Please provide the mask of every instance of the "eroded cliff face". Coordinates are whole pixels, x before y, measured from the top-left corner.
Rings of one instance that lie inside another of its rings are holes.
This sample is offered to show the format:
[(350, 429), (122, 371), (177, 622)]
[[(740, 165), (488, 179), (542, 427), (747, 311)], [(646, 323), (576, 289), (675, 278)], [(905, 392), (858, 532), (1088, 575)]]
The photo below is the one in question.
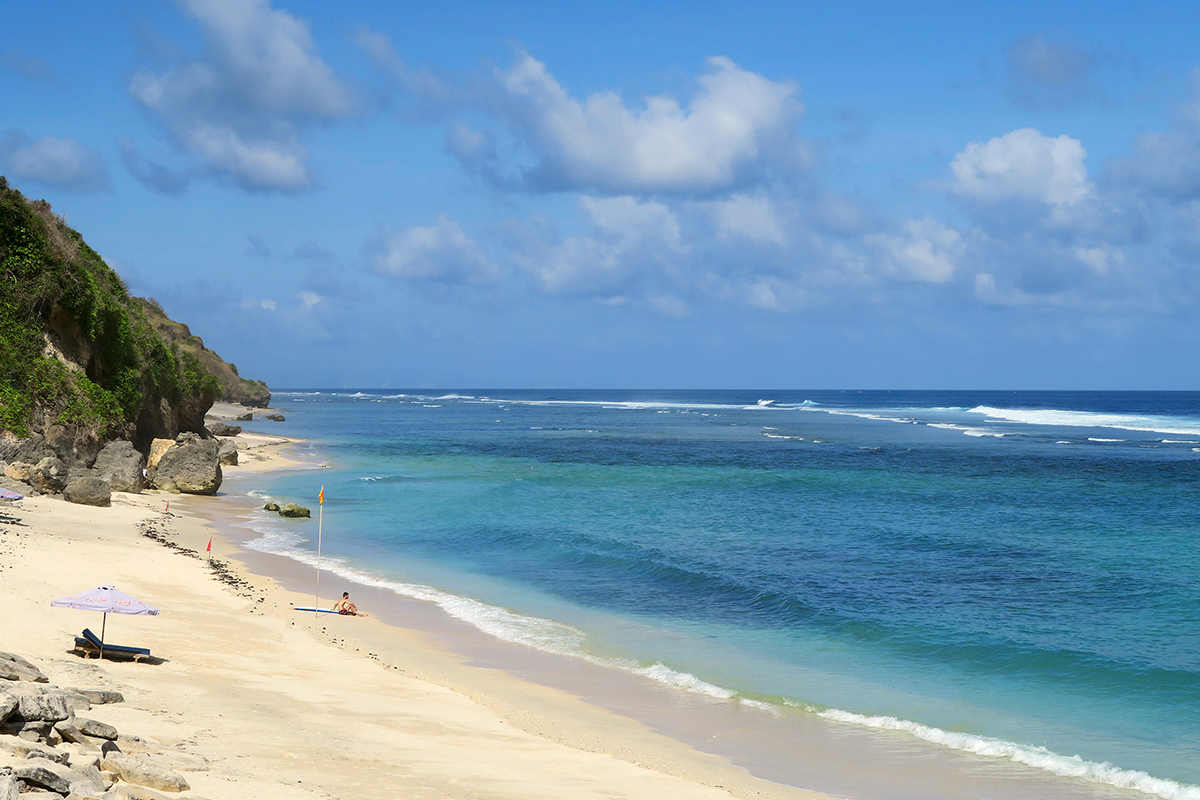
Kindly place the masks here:
[(9, 440), (37, 435), (68, 465), (90, 465), (105, 442), (124, 438), (145, 452), (154, 438), (173, 438), (185, 430), (205, 435), (204, 415), (224, 389), (208, 365), (220, 364), (236, 375), (215, 353), (203, 349), (204, 359), (184, 343), (165, 337), (147, 313), (151, 310), (160, 325), (176, 325), (156, 305), (130, 296), (120, 277), (43, 201), (29, 202), (0, 176), (0, 429)]

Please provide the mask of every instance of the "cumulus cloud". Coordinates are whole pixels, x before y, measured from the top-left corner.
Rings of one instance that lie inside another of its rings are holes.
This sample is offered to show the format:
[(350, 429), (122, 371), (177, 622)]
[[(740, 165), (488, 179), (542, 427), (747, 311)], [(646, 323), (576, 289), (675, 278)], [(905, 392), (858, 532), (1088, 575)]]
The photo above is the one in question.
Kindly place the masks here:
[(1032, 109), (1060, 109), (1074, 105), (1086, 99), (1093, 91), (1092, 72), (1098, 61), (1088, 50), (1074, 43), (1050, 40), (1038, 32), (1018, 38), (1009, 44), (1005, 52), (1008, 68), (1009, 83), (1006, 88), (1009, 98), (1019, 106)]
[(479, 129), (456, 119), (448, 126), (445, 147), (467, 170), (503, 187), (533, 191), (577, 191), (590, 194), (693, 194), (725, 191), (774, 173), (796, 171), (811, 162), (810, 148), (795, 129), (804, 112), (796, 82), (775, 81), (742, 68), (726, 57), (708, 58), (706, 71), (695, 79), (695, 91), (685, 101), (666, 95), (648, 96), (638, 103), (628, 103), (615, 91), (600, 91), (578, 100), (552, 75), (545, 64), (525, 52), (518, 52), (511, 66), (458, 82), (408, 68), (395, 53), (385, 35), (359, 30), (359, 43), (375, 65), (399, 87), (445, 116), (468, 111), (482, 113), (496, 129)]
[(391, 236), (378, 236), (368, 244), (369, 262), (374, 270), (384, 275), (402, 280), (479, 286), (494, 284), (500, 280), (501, 274), (497, 266), (490, 261), (478, 244), (467, 236), (458, 222), (442, 216), (434, 226), (414, 226)]
[(712, 203), (711, 208), (718, 237), (725, 240), (739, 240), (777, 245), (783, 245), (787, 242), (783, 223), (774, 203), (765, 193), (759, 192), (754, 194), (740, 193)]
[(867, 239), (879, 255), (885, 270), (902, 279), (935, 284), (945, 283), (953, 279), (958, 263), (965, 251), (962, 234), (930, 218), (920, 220), (912, 219), (903, 222), (902, 233), (875, 234)]
[(1068, 206), (1079, 202), (1092, 192), (1084, 162), (1087, 154), (1080, 141), (1065, 135), (1049, 138), (1033, 128), (1023, 128), (985, 142), (972, 142), (952, 159), (951, 168), (955, 178), (954, 191), (962, 196), (984, 203), (1008, 200), (1034, 201), (1054, 206)]
[(99, 152), (73, 138), (60, 138), (48, 135), (32, 140), (22, 132), (13, 130), (0, 140), (0, 166), (9, 177), (18, 181), (33, 181), (55, 188), (76, 192), (90, 192), (106, 190), (110, 186), (107, 166)]
[(355, 93), (318, 54), (307, 23), (282, 10), (272, 9), (268, 0), (181, 0), (180, 6), (198, 21), (204, 36), (203, 53), (161, 73), (142, 68), (134, 75), (129, 88), (132, 98), (165, 126), (176, 145), (197, 159), (204, 169), (250, 191), (301, 191), (311, 187), (314, 180), (299, 134), (307, 127), (352, 116), (360, 110)]
[(1109, 170), (1111, 177), (1118, 182), (1131, 185), (1172, 202), (1185, 202), (1200, 197), (1200, 67), (1191, 71), (1192, 99), (1179, 112), (1168, 130), (1146, 132), (1136, 138), (1133, 151), (1129, 156), (1114, 161)]

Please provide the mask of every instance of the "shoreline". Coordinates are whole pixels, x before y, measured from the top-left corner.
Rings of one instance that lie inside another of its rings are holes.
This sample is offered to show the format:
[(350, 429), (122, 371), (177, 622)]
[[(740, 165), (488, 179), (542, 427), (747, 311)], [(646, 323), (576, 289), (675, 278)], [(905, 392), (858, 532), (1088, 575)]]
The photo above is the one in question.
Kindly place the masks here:
[[(128, 702), (107, 714), (111, 723), (147, 738), (157, 757), (186, 774), (196, 796), (253, 798), (312, 797), (509, 797), (818, 798), (824, 796), (758, 779), (739, 767), (564, 692), (497, 670), (471, 665), (424, 633), (371, 618), (296, 615), (289, 608), (312, 600), (239, 563), (244, 552), (220, 529), (219, 517), (234, 497), (212, 499), (147, 491), (139, 495), (114, 494), (113, 507), (96, 509), (40, 496), (5, 507), (21, 524), (1, 524), (10, 610), (0, 621), (2, 647), (31, 659), (58, 686), (87, 681), (124, 692)], [(96, 622), (91, 613), (49, 608), (49, 599), (106, 582), (162, 608), (159, 617), (119, 617), (109, 620), (109, 640), (151, 648), (161, 665), (86, 661), (65, 653), (78, 631)], [(279, 451), (301, 443), (292, 439), (237, 472), (304, 466)], [(205, 566), (204, 550), (211, 536), (214, 560), (227, 564), (215, 574)], [(138, 527), (148, 523), (156, 530), (153, 542)], [(159, 507), (170, 499), (170, 517)]]
[[(986, 798), (1100, 798), (1120, 800), (1173, 795), (1179, 785), (1142, 775), (1148, 780), (1114, 785), (1111, 773), (1100, 782), (1091, 779), (1093, 766), (1083, 761), (1074, 775), (1058, 773), (1012, 749), (1008, 742), (926, 728), (890, 718), (845, 719), (787, 708), (776, 709), (748, 698), (732, 699), (693, 691), (671, 680), (499, 638), (430, 601), (403, 595), (386, 581), (372, 580), (353, 567), (348, 574), (334, 578), (326, 571), (321, 585), (332, 588), (336, 581), (349, 582), (358, 605), (395, 629), (420, 633), (451, 657), (472, 666), (502, 671), (550, 689), (560, 691), (645, 726), (703, 754), (723, 759), (772, 785), (840, 796), (950, 798), (981, 788)], [(246, 520), (224, 512), (215, 522), (242, 551), (234, 556), (250, 573), (265, 574), (298, 594), (296, 605), (313, 603), (306, 591), (313, 567), (282, 554), (246, 547), (247, 542), (262, 535)], [(345, 640), (373, 653), (383, 653), (387, 647), (386, 636)], [(310, 469), (325, 465), (305, 460), (293, 466)], [(929, 732), (962, 740), (949, 743), (932, 738)], [(469, 678), (453, 687), (470, 695)], [(322, 597), (325, 605), (336, 593)], [(671, 674), (696, 681), (691, 675)]]

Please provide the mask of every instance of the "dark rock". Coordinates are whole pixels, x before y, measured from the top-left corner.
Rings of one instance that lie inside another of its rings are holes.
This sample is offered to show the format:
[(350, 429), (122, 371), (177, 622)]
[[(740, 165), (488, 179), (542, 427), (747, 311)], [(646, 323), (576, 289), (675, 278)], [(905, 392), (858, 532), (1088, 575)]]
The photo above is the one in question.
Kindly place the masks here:
[(264, 505), (264, 510), (275, 512), (280, 511), (280, 507), (277, 503), (269, 502)]
[(285, 417), (280, 414), (268, 414), (265, 418), (273, 421), (282, 422), (286, 421)]
[(80, 504), (103, 507), (111, 506), (111, 488), (108, 482), (98, 477), (87, 476), (71, 480), (64, 489), (64, 498), (69, 502)]
[(167, 491), (212, 495), (217, 493), (223, 479), (219, 459), (217, 442), (211, 439), (202, 440), (195, 434), (181, 434), (176, 445), (170, 448), (161, 456), (153, 477), (153, 483), (156, 488)]
[(44, 494), (59, 493), (65, 486), (68, 473), (68, 469), (65, 463), (55, 456), (47, 456), (38, 461), (35, 466), (31, 467), (29, 475), (31, 487)]
[(115, 740), (118, 736), (118, 732), (116, 728), (110, 725), (91, 719), (80, 717), (75, 717), (74, 726), (81, 734), (109, 740)]
[(242, 426), (233, 425), (223, 422), (214, 422), (208, 426), (209, 432), (216, 436), (221, 436), (230, 437), (239, 435), (242, 431)]
[(69, 691), (85, 697), (93, 704), (100, 705), (107, 704), (120, 703), (124, 703), (124, 696), (118, 691), (90, 689), (72, 688), (67, 691)]
[(0, 694), (0, 724), (4, 724), (8, 719), (16, 710), (18, 706), (18, 702), (16, 698), (6, 694)]
[(224, 466), (234, 466), (238, 465), (238, 449), (236, 443), (228, 439), (220, 440), (218, 454), (220, 463)]
[[(40, 759), (27, 759), (12, 766), (13, 775), (26, 783), (53, 791), (63, 795), (69, 794), (71, 781), (57, 770), (51, 768), (51, 762)], [(59, 767), (64, 772), (65, 768)]]
[(253, 415), (252, 411), (247, 413), (243, 414), (236, 417), (236, 421), (253, 421)]
[(31, 464), (35, 464), (43, 458), (56, 455), (52, 447), (48, 444), (39, 432), (26, 439), (7, 439), (8, 447), (0, 442), (0, 458), (9, 462), (23, 462)]
[(294, 503), (288, 503), (277, 511), (281, 516), (289, 518), (309, 518), (311, 515), (309, 509), (298, 505)]
[(145, 486), (143, 471), (146, 459), (127, 441), (113, 441), (105, 445), (98, 455), (93, 467), (109, 484), (113, 491), (139, 493)]

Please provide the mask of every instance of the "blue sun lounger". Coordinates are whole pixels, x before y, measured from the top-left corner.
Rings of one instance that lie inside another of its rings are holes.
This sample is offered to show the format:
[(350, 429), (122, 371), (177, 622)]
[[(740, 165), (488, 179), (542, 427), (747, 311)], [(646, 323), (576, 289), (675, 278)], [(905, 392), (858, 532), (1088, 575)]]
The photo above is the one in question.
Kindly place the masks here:
[(75, 637), (75, 649), (82, 652), (85, 657), (95, 656), (99, 657), (102, 650), (104, 655), (116, 658), (131, 658), (137, 660), (150, 657), (151, 653), (150, 649), (114, 645), (107, 643), (102, 644), (100, 639), (89, 629), (83, 629), (83, 637)]

